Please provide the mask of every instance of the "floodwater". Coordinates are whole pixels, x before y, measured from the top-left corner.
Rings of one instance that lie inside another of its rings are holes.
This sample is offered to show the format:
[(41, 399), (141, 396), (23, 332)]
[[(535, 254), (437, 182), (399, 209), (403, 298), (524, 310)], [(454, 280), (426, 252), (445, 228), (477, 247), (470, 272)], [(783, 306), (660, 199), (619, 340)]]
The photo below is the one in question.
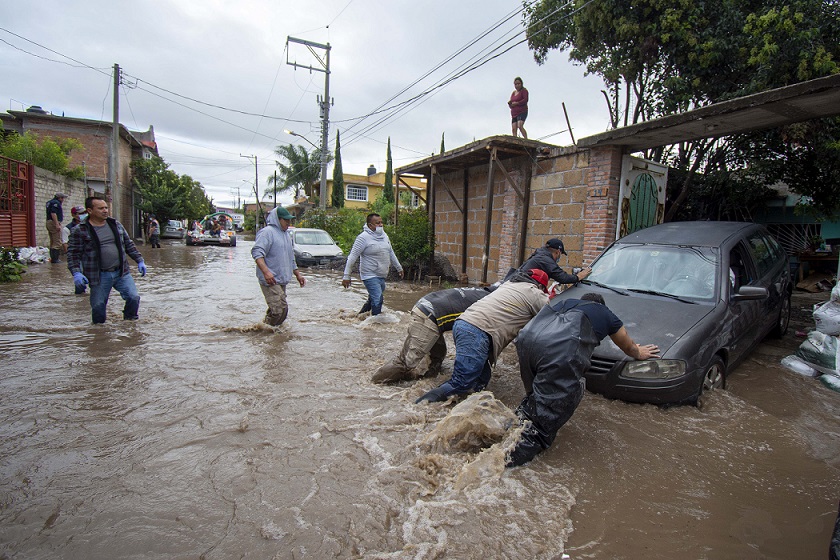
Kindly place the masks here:
[[(289, 286), (290, 319), (276, 332), (261, 325), (265, 305), (254, 275), (249, 242), (240, 239), (238, 248), (190, 247), (166, 240), (161, 250), (140, 247), (150, 268), (146, 278), (135, 277), (142, 297), (139, 322), (123, 322), (119, 295), (112, 293), (107, 324), (92, 327), (87, 296), (74, 296), (71, 276), (64, 265), (30, 265), (23, 282), (0, 287), (0, 558), (277, 559), (365, 558), (370, 559), (493, 558), (576, 559), (825, 559), (840, 495), (840, 396), (811, 379), (783, 370), (778, 361), (799, 344), (792, 334), (776, 345), (763, 344), (729, 379), (729, 390), (711, 396), (702, 409), (628, 404), (588, 394), (551, 449), (526, 467), (504, 470), (503, 455), (512, 438), (507, 421), (523, 394), (513, 347), (503, 353), (489, 389), (457, 405), (415, 405), (412, 401), (441, 379), (387, 386), (372, 385), (368, 377), (402, 344), (410, 307), (429, 287), (388, 283), (384, 320), (361, 320), (354, 315), (365, 299), (360, 281), (343, 291), (337, 272), (306, 270), (307, 287)], [(451, 343), (446, 372), (455, 353)]]

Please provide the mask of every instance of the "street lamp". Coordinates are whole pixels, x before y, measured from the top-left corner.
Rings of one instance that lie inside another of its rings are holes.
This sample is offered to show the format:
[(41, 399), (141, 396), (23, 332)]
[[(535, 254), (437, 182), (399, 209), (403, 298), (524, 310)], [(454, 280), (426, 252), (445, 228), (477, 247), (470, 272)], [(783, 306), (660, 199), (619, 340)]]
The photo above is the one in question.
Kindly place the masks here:
[(285, 133), (290, 135), (302, 138), (304, 140), (317, 150), (320, 150), (320, 148), (304, 136), (293, 131), (287, 129), (283, 129)]

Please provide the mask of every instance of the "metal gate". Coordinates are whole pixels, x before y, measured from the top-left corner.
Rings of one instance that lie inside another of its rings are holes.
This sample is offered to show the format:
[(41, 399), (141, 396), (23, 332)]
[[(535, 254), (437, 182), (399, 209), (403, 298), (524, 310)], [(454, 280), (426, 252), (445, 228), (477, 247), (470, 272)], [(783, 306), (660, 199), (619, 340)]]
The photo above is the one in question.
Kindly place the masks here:
[(0, 156), (0, 246), (7, 247), (30, 247), (36, 245), (35, 235), (34, 194), (34, 170), (31, 164), (14, 160)]
[(630, 156), (623, 156), (622, 171), (620, 186), (620, 203), (618, 219), (617, 238), (621, 237), (647, 227), (661, 223), (664, 219), (665, 197), (665, 190), (667, 182), (667, 167), (658, 163)]

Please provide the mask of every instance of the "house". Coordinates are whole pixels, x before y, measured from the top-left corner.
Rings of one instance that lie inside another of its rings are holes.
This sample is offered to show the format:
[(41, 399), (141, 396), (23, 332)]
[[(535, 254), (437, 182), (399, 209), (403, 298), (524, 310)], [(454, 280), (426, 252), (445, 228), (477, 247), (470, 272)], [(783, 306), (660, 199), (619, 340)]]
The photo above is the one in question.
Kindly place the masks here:
[[(108, 182), (108, 171), (112, 126), (112, 122), (55, 115), (37, 106), (31, 106), (25, 111), (9, 111), (0, 114), (0, 121), (7, 132), (11, 131), (20, 134), (30, 131), (41, 137), (51, 137), (57, 140), (72, 138), (82, 143), (82, 149), (70, 153), (70, 166), (83, 166), (85, 171), (84, 192), (70, 193), (73, 204), (78, 204), (91, 194), (103, 195), (110, 199), (113, 192)], [(140, 213), (134, 206), (137, 196), (132, 185), (130, 163), (137, 158), (149, 159), (158, 154), (153, 127), (141, 132), (131, 131), (123, 125), (119, 125), (119, 142), (116, 191), (117, 199), (112, 201), (115, 211), (114, 216), (135, 236), (142, 236), (142, 223)], [(41, 215), (44, 206), (55, 191), (51, 189), (42, 192), (38, 187), (38, 175), (42, 170), (35, 169), (35, 217), (40, 245), (40, 234), (43, 227)]]
[[(647, 149), (702, 138), (717, 137), (787, 125), (798, 121), (840, 115), (840, 74), (825, 77), (710, 105), (689, 111), (604, 132), (578, 140), (576, 144), (562, 147), (506, 135), (486, 138), (396, 169), (396, 177), (423, 175), (427, 178), (429, 219), (435, 235), (435, 253), (447, 259), (461, 280), (476, 283), (490, 283), (502, 278), (510, 267), (519, 266), (531, 252), (553, 237), (561, 237), (569, 254), (559, 264), (567, 270), (593, 262), (620, 235), (663, 221), (667, 168), (633, 155)], [(827, 238), (836, 234), (823, 227), (820, 233)]]
[[(385, 183), (385, 172), (378, 172), (374, 166), (370, 164), (366, 175), (362, 175), (347, 173), (343, 174), (345, 190), (345, 207), (355, 209), (368, 209), (371, 205), (382, 193)], [(402, 175), (402, 181), (398, 182), (395, 174), (393, 182), (394, 187), (401, 194), (409, 191), (411, 199), (408, 207), (426, 206), (426, 177), (417, 175)], [(327, 201), (329, 206), (331, 200), (333, 187), (333, 181), (330, 177), (327, 181)], [(320, 184), (314, 184), (313, 193), (317, 195), (320, 190)]]

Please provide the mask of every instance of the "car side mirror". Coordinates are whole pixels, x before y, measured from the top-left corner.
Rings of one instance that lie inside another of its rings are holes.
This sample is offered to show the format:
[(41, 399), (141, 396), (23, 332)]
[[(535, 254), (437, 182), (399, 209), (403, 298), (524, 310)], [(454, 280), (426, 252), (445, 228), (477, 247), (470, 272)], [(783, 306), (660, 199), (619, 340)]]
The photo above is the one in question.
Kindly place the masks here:
[(732, 301), (760, 300), (769, 297), (769, 293), (767, 289), (763, 287), (751, 286), (743, 286), (731, 297)]

